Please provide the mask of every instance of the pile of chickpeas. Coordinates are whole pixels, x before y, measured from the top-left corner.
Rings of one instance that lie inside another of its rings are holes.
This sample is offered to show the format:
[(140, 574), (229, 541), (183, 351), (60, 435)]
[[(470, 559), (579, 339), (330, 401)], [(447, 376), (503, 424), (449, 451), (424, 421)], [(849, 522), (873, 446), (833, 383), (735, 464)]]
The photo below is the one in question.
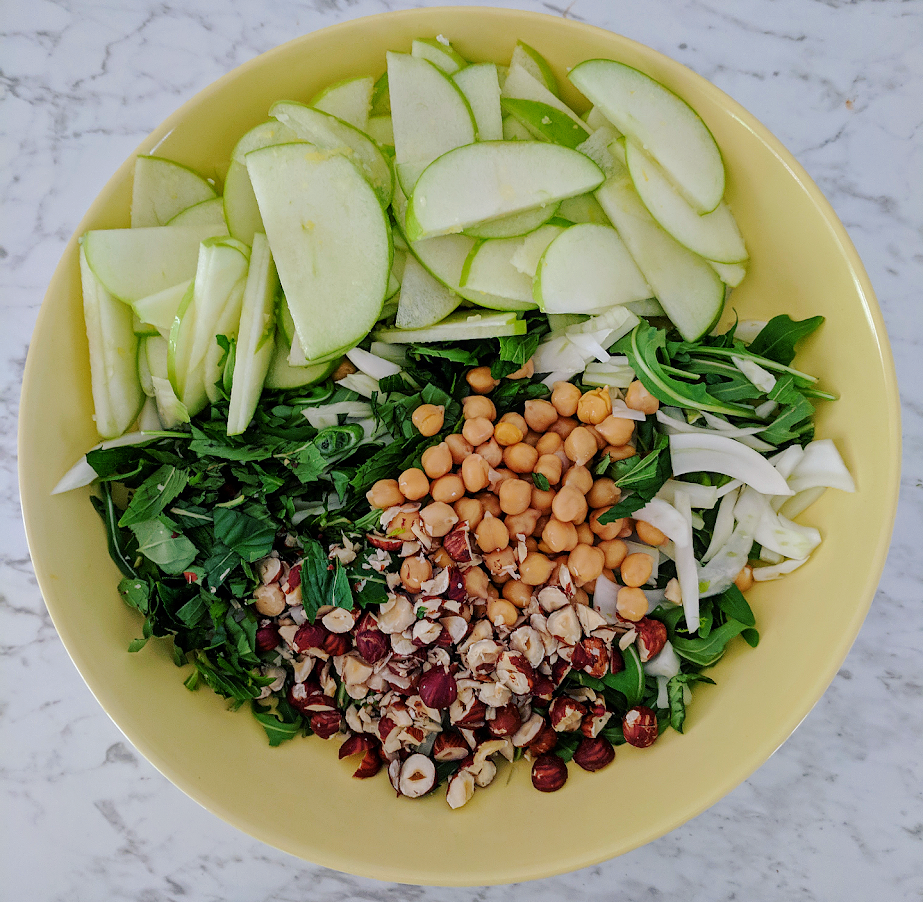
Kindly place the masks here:
[[(526, 400), (523, 414), (507, 413), (499, 418), (489, 395), (498, 384), (487, 367), (477, 367), (465, 375), (472, 394), (463, 399), (463, 429), (423, 452), (420, 468), (408, 468), (395, 479), (378, 480), (366, 495), (371, 506), (382, 510), (419, 501), (398, 512), (386, 526), (387, 535), (415, 542), (421, 529), (438, 540), (463, 523), (468, 525), (472, 551), (479, 552), (484, 563), (462, 571), (466, 590), (496, 626), (513, 626), (536, 589), (554, 579), (558, 568), (565, 563), (577, 588), (576, 601), (587, 604), (601, 575), (619, 584), (616, 609), (624, 619), (637, 621), (647, 613), (647, 600), (641, 588), (652, 576), (652, 557), (644, 552), (629, 553), (625, 540), (634, 533), (642, 543), (655, 547), (667, 541), (664, 533), (649, 524), (624, 518), (602, 525), (599, 517), (618, 501), (621, 492), (610, 477), (595, 477), (588, 465), (608, 454), (610, 461), (632, 457), (635, 420), (614, 416), (610, 391), (605, 387), (583, 392), (570, 382), (556, 382), (549, 400)], [(416, 594), (433, 573), (432, 562), (447, 567), (453, 560), (441, 546), (428, 556), (416, 555), (404, 559), (400, 572), (403, 589)], [(443, 408), (426, 403), (415, 409), (411, 420), (424, 437), (438, 435), (444, 424)], [(625, 392), (625, 405), (648, 415), (658, 410), (659, 402), (636, 380)], [(532, 476), (543, 476), (549, 488), (539, 488)], [(522, 540), (527, 553), (520, 561)]]

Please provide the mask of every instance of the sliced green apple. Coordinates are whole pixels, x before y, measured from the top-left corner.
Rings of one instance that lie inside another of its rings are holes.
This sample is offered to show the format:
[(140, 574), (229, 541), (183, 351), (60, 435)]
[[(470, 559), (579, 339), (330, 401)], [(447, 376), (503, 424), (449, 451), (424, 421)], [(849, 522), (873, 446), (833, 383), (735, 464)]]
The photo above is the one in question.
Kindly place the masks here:
[(661, 305), (685, 339), (692, 341), (707, 333), (719, 319), (724, 306), (725, 286), (708, 262), (679, 243), (658, 224), (641, 201), (627, 174), (609, 179), (595, 192), (598, 200), (618, 232)]
[(263, 148), (247, 154), (247, 166), (266, 229), (266, 235), (302, 347), (308, 359), (316, 359), (334, 351), (360, 342), (378, 318), (384, 301), (392, 259), (391, 232), (388, 219), (373, 188), (354, 165), (341, 155), (327, 156), (309, 145), (293, 144)]
[(727, 264), (744, 262), (748, 256), (741, 233), (729, 208), (723, 200), (709, 213), (699, 214), (673, 186), (661, 167), (632, 140), (625, 142), (627, 166), (637, 193), (656, 221), (680, 243), (707, 259)]
[(311, 107), (334, 116), (365, 133), (369, 117), (375, 82), (371, 76), (361, 76), (342, 81), (329, 86), (321, 91), (310, 103)]
[(123, 434), (137, 417), (145, 398), (139, 377), (138, 362), (138, 338), (133, 330), (133, 311), (113, 296), (97, 278), (89, 265), (83, 247), (79, 253), (84, 312), (89, 348), (91, 382), (96, 428), (101, 438), (113, 438)]
[(556, 215), (562, 219), (575, 223), (592, 223), (604, 225), (610, 224), (608, 218), (593, 194), (589, 193), (562, 201)]
[(390, 114), (381, 114), (383, 115), (370, 116), (367, 125), (367, 133), (375, 142), (381, 146), (394, 148), (394, 135), (392, 118)]
[(501, 101), (503, 111), (515, 117), (535, 138), (575, 149), (589, 137), (590, 133), (587, 128), (566, 114), (544, 102), (519, 98), (504, 97)]
[(546, 313), (594, 313), (613, 306), (650, 297), (653, 293), (617, 232), (610, 226), (594, 224), (578, 224), (564, 230), (547, 246), (536, 271), (534, 281), (534, 298)]
[(511, 65), (502, 89), (502, 96), (506, 98), (516, 98), (544, 103), (570, 118), (581, 128), (585, 128), (585, 124), (575, 112), (523, 66), (517, 64)]
[(275, 349), (275, 303), (278, 286), (278, 278), (265, 235), (257, 233), (254, 237), (240, 315), (232, 387), (230, 395), (227, 429), (228, 436), (242, 434), (252, 420)]
[(464, 230), (464, 234), (477, 238), (487, 239), (520, 237), (532, 233), (557, 215), (559, 210), (559, 203), (555, 202), (487, 222), (474, 225)]
[(270, 108), (270, 115), (279, 120), (300, 139), (308, 142), (325, 154), (337, 154), (348, 158), (372, 185), (379, 197), (381, 204), (386, 207), (392, 200), (393, 182), (391, 167), (374, 141), (365, 134), (346, 122), (319, 110), (291, 101), (278, 101)]
[(520, 244), (511, 257), (511, 264), (521, 273), (528, 277), (530, 284), (530, 288), (541, 258), (549, 244), (564, 231), (564, 226), (548, 223), (522, 239)]
[(738, 263), (726, 264), (713, 261), (708, 261), (719, 277), (729, 288), (737, 287), (742, 281), (747, 273), (747, 267), (742, 263)]
[(412, 240), (457, 232), (474, 225), (554, 202), (592, 190), (602, 182), (603, 174), (591, 160), (575, 150), (543, 142), (483, 142), (460, 147), (445, 154), (429, 166), (416, 184), (408, 208), (405, 233)]
[(182, 210), (206, 200), (216, 197), (217, 193), (213, 185), (193, 170), (176, 162), (155, 156), (139, 155), (135, 161), (131, 210), (131, 228), (162, 226)]
[(412, 255), (405, 261), (394, 325), (399, 329), (418, 329), (435, 325), (455, 310), (463, 299), (432, 276)]
[(208, 400), (201, 368), (195, 369), (190, 366), (191, 352), (195, 338), (196, 324), (196, 311), (193, 303), (194, 287), (191, 283), (179, 307), (168, 339), (167, 352), (167, 378), (176, 401), (181, 407), (177, 407), (170, 395), (158, 387), (157, 374), (152, 365), (152, 377), (159, 406), (163, 394), (162, 413), (171, 411), (177, 415), (184, 413), (188, 419), (200, 412), (207, 404)]
[(717, 207), (724, 193), (725, 173), (722, 157), (714, 138), (701, 118), (684, 100), (647, 75), (625, 64), (609, 60), (588, 60), (574, 67), (569, 74), (570, 81), (623, 133), (644, 148), (661, 166), (686, 199), (698, 213), (708, 213)]
[(308, 386), (324, 380), (335, 370), (339, 363), (339, 357), (327, 362), (300, 367), (290, 365), (288, 361), (288, 353), (277, 332), (274, 350), (264, 382), (264, 387), (269, 389), (284, 390)]
[(510, 62), (510, 67), (519, 66), (527, 72), (553, 94), (557, 96), (559, 91), (557, 80), (547, 60), (536, 49), (521, 41), (517, 41)]
[(431, 38), (415, 39), (412, 43), (411, 55), (418, 58), (426, 59), (442, 71), (448, 75), (453, 75), (467, 66), (467, 62), (451, 45), (448, 41), (442, 41), (438, 38)]
[(475, 340), (486, 338), (522, 335), (527, 332), (525, 320), (518, 319), (516, 313), (476, 313), (469, 310), (454, 312), (433, 327), (411, 330), (405, 330), (394, 328), (378, 328), (371, 334), (375, 340), (393, 344), (398, 343)]
[(529, 141), (534, 140), (533, 136), (529, 130), (512, 115), (506, 115), (502, 121), (502, 130), (503, 140), (510, 141)]
[(171, 226), (181, 226), (197, 228), (202, 227), (213, 227), (217, 229), (223, 227), (227, 230), (223, 206), (223, 197), (213, 197), (191, 206), (176, 214), (167, 224)]
[(462, 277), (463, 287), (514, 299), (526, 304), (532, 302), (532, 279), (515, 268), (511, 261), (512, 256), (523, 244), (524, 238), (502, 238), (481, 240), (472, 250), (464, 266)]
[(194, 277), (200, 242), (215, 235), (224, 229), (202, 226), (194, 228), (170, 226), (156, 226), (130, 229), (92, 230), (86, 233), (82, 240), (88, 264), (96, 276), (111, 294), (129, 304)]
[(412, 55), (388, 52), (387, 57), (388, 79), (395, 144), (395, 161), (398, 177), (406, 193), (410, 192), (423, 170), (434, 160), (453, 148), (474, 142), (476, 134), (474, 120), (468, 101), (454, 81), (429, 61)]
[(152, 325), (164, 339), (168, 337), (181, 302), (192, 280), (190, 279), (156, 293), (137, 300), (131, 305), (135, 312), (142, 322)]
[(453, 79), (466, 97), (473, 115), (478, 139), (483, 141), (492, 140), (501, 140), (503, 136), (502, 113), (500, 102), (500, 89), (496, 65), (489, 63), (480, 63), (466, 66), (453, 74)]

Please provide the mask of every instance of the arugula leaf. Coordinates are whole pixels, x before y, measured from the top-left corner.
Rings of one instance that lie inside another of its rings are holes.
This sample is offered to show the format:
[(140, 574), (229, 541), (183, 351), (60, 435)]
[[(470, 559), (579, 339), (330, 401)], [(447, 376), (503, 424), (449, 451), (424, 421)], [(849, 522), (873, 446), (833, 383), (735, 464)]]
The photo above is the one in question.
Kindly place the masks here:
[(816, 330), (824, 321), (824, 316), (817, 316), (799, 321), (792, 320), (788, 315), (783, 314), (772, 318), (747, 347), (750, 352), (785, 365), (790, 364), (796, 355), (795, 345)]
[(304, 549), (301, 573), (303, 606), (310, 622), (314, 621), (318, 609), (325, 604), (328, 597), (331, 578), (328, 559), (323, 547), (318, 541), (309, 538), (304, 541)]
[(151, 586), (146, 580), (126, 578), (120, 581), (118, 588), (119, 593), (127, 605), (143, 615), (148, 615), (150, 603)]
[(729, 618), (739, 622), (748, 627), (753, 627), (756, 621), (752, 611), (744, 595), (736, 585), (732, 584), (715, 599), (720, 610)]
[(715, 685), (714, 680), (697, 673), (691, 672), (678, 674), (670, 678), (667, 684), (667, 688), (670, 717), (670, 724), (677, 732), (682, 733), (686, 715), (684, 696), (684, 687), (699, 682)]
[(608, 673), (601, 679), (606, 687), (622, 693), (626, 697), (628, 708), (640, 703), (643, 697), (645, 685), (645, 676), (638, 652), (632, 645), (621, 652), (624, 663), (624, 669), (616, 674)]
[(195, 559), (197, 552), (195, 545), (184, 535), (171, 529), (160, 519), (154, 519), (132, 524), (130, 528), (138, 543), (139, 552), (157, 565), (167, 574), (179, 574)]
[(331, 598), (330, 602), (335, 606), (349, 611), (353, 610), (354, 604), (353, 596), (346, 571), (341, 562), (337, 558), (335, 566), (332, 583), (331, 584)]
[(283, 743), (296, 737), (302, 731), (302, 723), (283, 719), (278, 713), (274, 713), (254, 700), (252, 704), (254, 718), (264, 727), (270, 747), (277, 747)]
[(629, 494), (602, 514), (599, 519), (600, 526), (611, 523), (638, 510), (654, 497), (671, 475), (668, 437), (664, 434), (656, 433), (653, 449), (643, 457), (634, 457), (613, 462), (608, 471), (609, 475), (620, 489)]
[(245, 560), (252, 563), (266, 556), (271, 551), (277, 529), (273, 523), (265, 519), (258, 519), (235, 509), (216, 508), (214, 516), (215, 537), (228, 548), (232, 549)]
[(119, 526), (125, 527), (158, 517), (166, 507), (171, 502), (182, 492), (188, 481), (188, 472), (175, 466), (163, 465), (147, 478), (135, 492), (129, 505), (119, 521)]
[(681, 657), (700, 667), (710, 666), (717, 662), (723, 655), (729, 641), (747, 628), (745, 624), (735, 620), (730, 620), (713, 630), (707, 638), (694, 639), (676, 635), (671, 641), (675, 652)]
[(478, 366), (479, 358), (472, 352), (456, 346), (444, 346), (437, 344), (410, 344), (407, 351), (412, 355), (447, 360), (460, 363), (466, 366)]

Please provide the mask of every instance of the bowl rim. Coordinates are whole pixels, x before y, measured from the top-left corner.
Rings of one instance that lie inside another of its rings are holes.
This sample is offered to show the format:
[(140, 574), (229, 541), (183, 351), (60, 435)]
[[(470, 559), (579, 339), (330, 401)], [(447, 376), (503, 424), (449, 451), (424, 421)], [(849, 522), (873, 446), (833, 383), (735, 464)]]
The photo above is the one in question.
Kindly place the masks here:
[[(104, 199), (120, 184), (139, 153), (153, 153), (190, 111), (228, 84), (322, 33), (348, 32), (372, 20), (424, 20), (443, 13), (489, 16), (499, 14), (522, 20), (546, 19), (590, 37), (613, 37), (651, 57), (660, 65), (694, 82), (742, 126), (752, 133), (784, 166), (830, 228), (851, 275), (861, 307), (876, 342), (887, 392), (889, 438), (897, 454), (888, 462), (887, 526), (878, 533), (860, 598), (836, 646), (828, 650), (826, 666), (815, 671), (809, 689), (760, 746), (761, 752), (727, 773), (696, 803), (614, 849), (595, 845), (585, 854), (572, 854), (539, 870), (532, 867), (525, 873), (512, 862), (509, 873), (488, 882), (494, 884), (539, 879), (597, 864), (657, 839), (705, 811), (751, 775), (784, 743), (823, 695), (852, 646), (871, 605), (884, 567), (897, 510), (901, 465), (901, 417), (896, 372), (884, 320), (867, 273), (846, 230), (827, 198), (781, 141), (739, 103), (695, 71), (663, 53), (605, 28), (544, 13), (498, 7), (444, 7), (396, 10), (357, 17), (307, 32), (253, 57), (196, 92), (145, 137), (106, 182), (74, 230), (52, 275), (34, 326), (34, 336), (45, 330), (50, 313), (48, 299), (58, 292), (72, 261), (78, 238), (97, 217)], [(67, 652), (98, 703), (128, 739), (158, 771), (201, 806), (250, 836), (302, 858), (302, 851), (281, 840), (281, 833), (271, 839), (250, 829), (247, 822), (217, 800), (203, 797), (192, 779), (178, 772), (170, 759), (141, 738), (129, 735), (112, 715), (102, 693), (85, 677), (78, 642), (56, 617), (55, 605), (45, 604)], [(26, 537), (43, 600), (52, 595), (47, 567), (33, 555), (35, 536), (31, 521), (27, 470), (22, 452), (27, 440), (23, 410), (28, 410), (38, 360), (31, 341), (23, 375), (17, 431), (17, 467)], [(424, 885), (483, 885), (464, 880), (441, 881), (429, 870), (409, 874), (406, 869), (366, 868), (353, 855), (323, 855), (310, 860), (327, 867), (376, 879)]]

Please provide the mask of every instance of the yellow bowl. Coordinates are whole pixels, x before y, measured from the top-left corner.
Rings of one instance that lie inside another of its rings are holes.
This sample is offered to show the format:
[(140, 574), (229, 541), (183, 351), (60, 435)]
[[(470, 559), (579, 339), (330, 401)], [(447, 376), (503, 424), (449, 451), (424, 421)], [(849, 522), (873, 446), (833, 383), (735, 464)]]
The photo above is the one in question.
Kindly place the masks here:
[[(397, 800), (384, 775), (366, 783), (349, 778), (355, 764), (337, 761), (336, 744), (308, 738), (272, 750), (249, 712), (229, 713), (223, 701), (206, 690), (190, 693), (162, 647), (128, 655), (125, 648), (139, 633), (139, 620), (117, 597), (118, 572), (108, 558), (103, 528), (84, 490), (52, 497), (49, 492), (64, 472), (95, 440), (75, 234), (58, 266), (41, 309), (26, 366), (20, 420), (20, 484), (29, 543), (42, 592), (63, 642), (98, 701), (136, 747), (177, 786), (217, 815), (268, 844), (328, 867), (387, 880), (447, 885), (500, 883), (543, 877), (597, 863), (657, 838), (709, 807), (753, 772), (790, 734), (826, 689), (859, 630), (882, 570), (895, 511), (899, 469), (899, 398), (885, 330), (868, 278), (842, 224), (798, 163), (760, 123), (718, 89), (676, 62), (618, 35), (561, 18), (501, 9), (445, 8), (397, 12), (347, 22), (294, 40), (238, 68), (193, 98), (139, 146), (221, 178), (237, 136), (263, 119), (276, 98), (307, 100), (326, 84), (351, 76), (382, 73), (387, 49), (408, 51), (413, 37), (443, 34), (469, 59), (507, 61), (518, 37), (548, 56), (569, 101), (581, 102), (566, 80), (567, 68), (586, 58), (607, 57), (639, 67), (683, 96), (710, 126), (726, 158), (729, 198), (752, 254), (752, 270), (730, 303), (742, 317), (825, 315), (827, 321), (799, 356), (799, 365), (841, 395), (841, 401), (820, 404), (817, 434), (835, 439), (859, 487), (854, 495), (831, 490), (802, 519), (819, 527), (825, 539), (808, 565), (781, 581), (758, 586), (751, 595), (763, 641), (754, 651), (739, 642), (711, 672), (718, 685), (698, 689), (683, 736), (670, 732), (649, 751), (620, 747), (615, 764), (592, 776), (573, 766), (567, 786), (553, 796), (536, 793), (524, 764), (503, 769), (493, 786), (453, 813), (438, 793), (422, 801)], [(132, 157), (116, 172), (76, 230), (128, 226)]]

